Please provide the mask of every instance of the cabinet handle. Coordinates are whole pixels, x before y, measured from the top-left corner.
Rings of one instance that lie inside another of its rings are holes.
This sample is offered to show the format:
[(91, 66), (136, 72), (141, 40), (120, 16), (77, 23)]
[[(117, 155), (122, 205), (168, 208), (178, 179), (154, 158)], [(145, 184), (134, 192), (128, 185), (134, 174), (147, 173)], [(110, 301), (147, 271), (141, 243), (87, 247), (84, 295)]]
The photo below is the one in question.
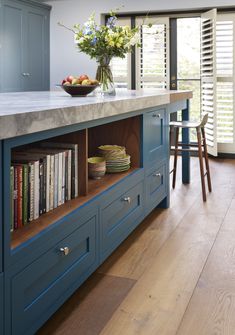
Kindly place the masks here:
[(61, 253), (64, 253), (62, 254), (66, 256), (70, 253), (70, 249), (67, 247), (62, 247), (59, 249)]
[(22, 73), (22, 75), (26, 77), (31, 75), (29, 74), (31, 73)]
[(159, 114), (154, 114), (156, 113), (152, 114), (152, 117), (155, 117), (160, 118), (161, 115)]
[(124, 201), (129, 203), (130, 205), (131, 201), (131, 198), (129, 197), (124, 197), (123, 200)]
[(156, 177), (161, 177), (161, 173), (154, 173), (153, 176)]

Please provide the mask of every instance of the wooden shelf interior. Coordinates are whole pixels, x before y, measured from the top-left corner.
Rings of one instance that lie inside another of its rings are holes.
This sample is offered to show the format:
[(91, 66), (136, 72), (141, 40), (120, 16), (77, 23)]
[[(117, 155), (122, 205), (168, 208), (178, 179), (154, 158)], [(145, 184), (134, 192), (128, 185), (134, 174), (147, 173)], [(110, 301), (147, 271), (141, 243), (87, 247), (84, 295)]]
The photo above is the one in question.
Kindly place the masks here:
[(140, 167), (141, 157), (141, 137), (140, 139), (141, 120), (140, 116), (136, 116), (130, 118), (114, 122), (91, 128), (88, 131), (88, 149), (89, 157), (97, 155), (97, 150), (98, 146), (107, 144), (124, 146), (126, 147), (126, 151), (131, 157), (131, 167)]

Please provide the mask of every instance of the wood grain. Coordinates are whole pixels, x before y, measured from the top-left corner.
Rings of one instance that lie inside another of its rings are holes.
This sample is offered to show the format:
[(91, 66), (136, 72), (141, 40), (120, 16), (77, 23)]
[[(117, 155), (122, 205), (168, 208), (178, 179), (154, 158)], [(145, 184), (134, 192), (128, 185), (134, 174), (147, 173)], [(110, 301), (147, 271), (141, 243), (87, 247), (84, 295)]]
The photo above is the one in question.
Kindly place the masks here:
[(98, 335), (111, 316), (128, 293), (135, 283), (136, 282), (130, 279), (101, 275), (96, 273), (89, 278), (82, 286), (57, 312), (41, 329), (37, 334), (40, 335), (62, 335), (67, 334)]

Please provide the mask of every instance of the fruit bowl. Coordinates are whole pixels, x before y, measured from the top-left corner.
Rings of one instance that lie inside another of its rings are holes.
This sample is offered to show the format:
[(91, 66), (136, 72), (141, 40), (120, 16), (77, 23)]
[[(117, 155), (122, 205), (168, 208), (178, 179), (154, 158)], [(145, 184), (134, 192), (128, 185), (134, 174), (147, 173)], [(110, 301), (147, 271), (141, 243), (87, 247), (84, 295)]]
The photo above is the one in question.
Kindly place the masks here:
[(69, 94), (73, 97), (82, 97), (86, 96), (97, 88), (100, 85), (74, 85), (70, 84), (72, 85), (59, 85), (65, 92)]

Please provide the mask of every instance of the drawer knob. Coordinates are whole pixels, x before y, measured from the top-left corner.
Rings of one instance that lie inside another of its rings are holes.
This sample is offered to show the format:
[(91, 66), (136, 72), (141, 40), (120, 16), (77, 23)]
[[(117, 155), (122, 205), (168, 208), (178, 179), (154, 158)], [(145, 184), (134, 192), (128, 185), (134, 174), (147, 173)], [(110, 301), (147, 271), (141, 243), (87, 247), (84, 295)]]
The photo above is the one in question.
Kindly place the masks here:
[(69, 254), (70, 250), (68, 247), (61, 247), (60, 250), (61, 253), (63, 253), (63, 255), (67, 256)]
[(161, 173), (154, 173), (153, 176), (156, 177), (161, 177)]
[(152, 117), (155, 117), (160, 118), (161, 115), (159, 114), (154, 113), (153, 112)]
[(131, 198), (129, 197), (124, 197), (123, 200), (124, 201), (129, 203), (130, 205), (131, 201)]

